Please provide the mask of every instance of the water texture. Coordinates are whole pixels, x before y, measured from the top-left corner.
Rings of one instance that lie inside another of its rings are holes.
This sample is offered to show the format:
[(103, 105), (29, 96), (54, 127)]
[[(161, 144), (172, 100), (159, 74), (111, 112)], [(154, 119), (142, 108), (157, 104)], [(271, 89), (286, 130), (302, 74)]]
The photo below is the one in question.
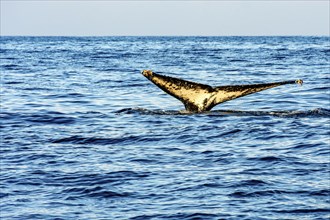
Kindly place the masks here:
[[(1, 108), (0, 213), (1, 219), (84, 219), (303, 219), (330, 219), (330, 37), (1, 37)], [(214, 86), (236, 84), (264, 83), (287, 80), (304, 79), (304, 86), (286, 85), (237, 99), (217, 106), (209, 112), (194, 114), (185, 112), (181, 102), (166, 94), (141, 75), (142, 69), (150, 69), (156, 72)]]

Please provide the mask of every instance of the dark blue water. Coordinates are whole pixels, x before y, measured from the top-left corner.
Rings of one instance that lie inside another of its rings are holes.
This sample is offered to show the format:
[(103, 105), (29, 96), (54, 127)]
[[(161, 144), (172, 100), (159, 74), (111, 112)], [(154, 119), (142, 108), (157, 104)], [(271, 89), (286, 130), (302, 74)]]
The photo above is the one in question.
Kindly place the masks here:
[[(325, 37), (1, 37), (1, 177), (0, 181), (1, 219), (215, 219), (329, 219), (330, 212), (330, 37)], [(179, 112), (183, 109), (182, 103), (161, 91), (140, 74), (144, 68), (168, 75), (215, 86), (221, 85), (262, 83), (286, 80), (304, 79), (304, 86), (286, 85), (231, 101), (215, 107), (212, 111), (201, 114), (188, 114)]]

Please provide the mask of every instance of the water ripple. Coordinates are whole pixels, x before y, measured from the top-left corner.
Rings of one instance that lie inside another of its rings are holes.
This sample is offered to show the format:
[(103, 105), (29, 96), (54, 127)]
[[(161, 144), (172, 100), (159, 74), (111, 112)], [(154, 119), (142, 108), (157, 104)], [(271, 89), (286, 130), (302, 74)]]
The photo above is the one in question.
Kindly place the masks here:
[[(329, 37), (53, 37), (12, 37), (2, 36), (1, 41), (1, 63), (0, 160), (1, 169), (0, 182), (1, 219), (41, 219), (45, 220), (64, 219), (303, 219), (329, 219), (329, 170), (330, 117), (329, 100)], [(142, 69), (150, 69), (160, 73), (215, 86), (221, 85), (262, 83), (303, 78), (306, 83), (302, 86), (289, 85), (265, 91), (223, 103), (209, 112), (197, 114), (184, 111), (182, 103), (157, 88), (141, 75)]]

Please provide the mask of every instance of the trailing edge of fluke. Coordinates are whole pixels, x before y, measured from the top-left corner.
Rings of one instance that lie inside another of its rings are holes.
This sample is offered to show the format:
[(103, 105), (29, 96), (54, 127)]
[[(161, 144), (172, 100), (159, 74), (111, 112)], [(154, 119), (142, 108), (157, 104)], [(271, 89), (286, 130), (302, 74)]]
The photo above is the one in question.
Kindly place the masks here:
[(184, 105), (186, 110), (190, 112), (198, 112), (209, 111), (215, 106), (221, 103), (228, 101), (251, 94), (259, 92), (268, 89), (287, 84), (303, 84), (303, 80), (300, 79), (296, 80), (278, 82), (261, 84), (241, 85), (234, 85), (211, 87), (212, 86), (197, 83), (176, 78), (158, 74), (149, 70), (143, 70), (142, 74), (157, 86), (164, 91), (170, 95), (180, 100)]

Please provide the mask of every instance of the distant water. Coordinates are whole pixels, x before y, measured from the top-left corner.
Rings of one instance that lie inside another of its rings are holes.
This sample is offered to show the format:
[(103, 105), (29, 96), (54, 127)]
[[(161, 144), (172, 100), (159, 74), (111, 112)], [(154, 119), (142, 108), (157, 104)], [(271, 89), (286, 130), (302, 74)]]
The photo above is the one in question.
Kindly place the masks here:
[[(93, 219), (320, 219), (330, 219), (330, 37), (1, 37), (1, 160), (0, 187), (1, 219), (41, 219), (45, 220), (76, 219), (88, 220)], [(150, 69), (157, 72), (210, 85), (245, 84), (301, 79), (305, 82), (303, 86), (287, 85), (265, 91), (225, 103), (216, 107), (210, 112), (199, 114), (184, 114), (182, 104), (153, 85), (139, 73), (144, 69)]]

